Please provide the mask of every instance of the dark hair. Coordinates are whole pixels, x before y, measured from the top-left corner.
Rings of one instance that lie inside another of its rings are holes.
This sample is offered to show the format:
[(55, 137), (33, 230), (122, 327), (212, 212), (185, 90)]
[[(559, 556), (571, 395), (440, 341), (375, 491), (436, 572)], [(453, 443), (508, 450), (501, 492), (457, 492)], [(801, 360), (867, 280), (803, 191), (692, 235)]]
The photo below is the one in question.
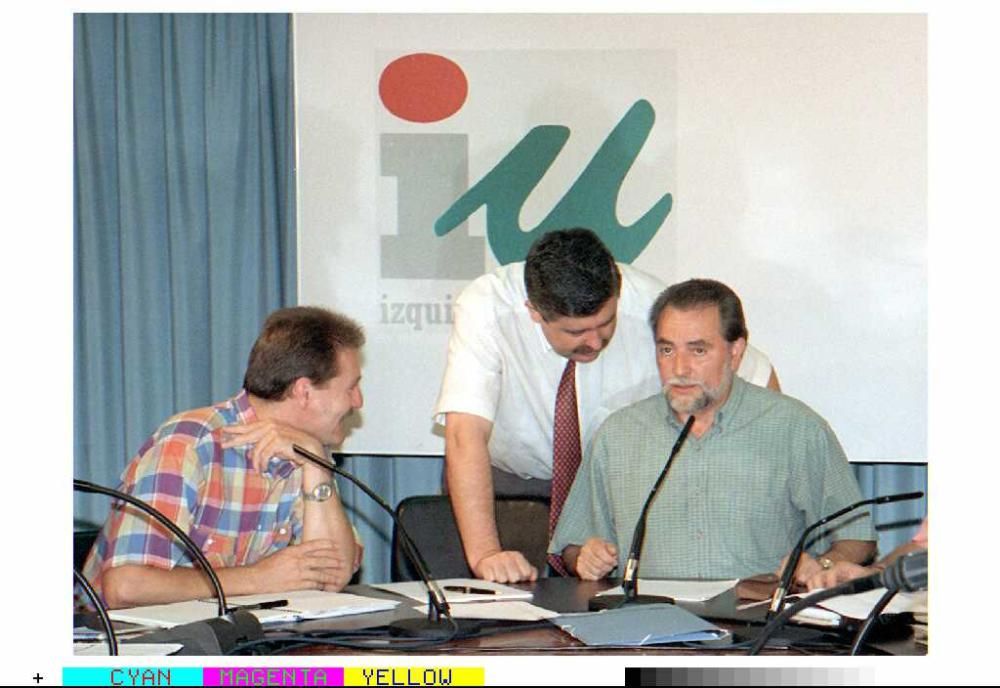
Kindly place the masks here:
[(655, 336), (657, 323), (663, 310), (669, 307), (679, 310), (689, 310), (710, 305), (718, 306), (723, 339), (731, 343), (740, 338), (748, 338), (744, 315), (740, 299), (730, 287), (718, 281), (709, 279), (691, 279), (671, 286), (659, 295), (650, 310), (649, 322)]
[(364, 334), (360, 326), (351, 319), (323, 308), (313, 307), (291, 307), (278, 310), (269, 315), (250, 353), (243, 384), (244, 389), (252, 395), (269, 400), (279, 400), (285, 397), (291, 385), (300, 377), (306, 377), (315, 384), (322, 384), (337, 375), (337, 355), (341, 349), (360, 349), (364, 343)]
[(560, 317), (576, 317), (593, 315), (613, 296), (619, 296), (621, 283), (620, 273), (611, 253), (592, 230), (581, 228), (549, 231), (533, 244), (526, 258), (524, 280), (528, 298), (546, 321)]

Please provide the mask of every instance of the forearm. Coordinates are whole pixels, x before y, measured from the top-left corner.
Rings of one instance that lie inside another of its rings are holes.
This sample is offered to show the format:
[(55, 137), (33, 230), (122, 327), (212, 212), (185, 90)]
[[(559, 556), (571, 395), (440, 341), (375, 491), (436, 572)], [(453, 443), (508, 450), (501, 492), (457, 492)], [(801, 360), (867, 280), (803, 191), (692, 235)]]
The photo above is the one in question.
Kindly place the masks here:
[[(181, 567), (166, 569), (140, 565), (125, 565), (107, 570), (102, 577), (102, 588), (105, 600), (111, 609), (169, 603), (204, 598), (214, 598), (215, 591), (206, 573), (199, 568)], [(242, 595), (269, 592), (267, 581), (259, 580), (251, 567), (215, 568), (215, 570), (226, 596)]]
[(922, 545), (911, 541), (903, 544), (897, 547), (882, 559), (877, 562), (874, 566), (879, 569), (884, 569), (901, 557), (905, 555), (926, 548)]
[(448, 490), (467, 561), (472, 569), (485, 556), (501, 549), (495, 518), (493, 485), (487, 446), (491, 424), (480, 418), (463, 415), (457, 419), (455, 414), (449, 414), (446, 430), (446, 475)]
[(862, 565), (871, 561), (875, 554), (876, 550), (876, 543), (872, 541), (860, 540), (837, 540), (832, 546), (821, 558), (825, 557), (835, 563), (840, 561)]
[[(336, 489), (330, 498), (322, 502), (303, 500), (303, 516), (302, 543), (320, 539), (332, 541), (342, 550), (346, 562), (354, 562), (356, 543), (353, 530)], [(330, 474), (318, 468), (304, 467), (302, 492), (309, 494), (318, 484), (333, 480)]]

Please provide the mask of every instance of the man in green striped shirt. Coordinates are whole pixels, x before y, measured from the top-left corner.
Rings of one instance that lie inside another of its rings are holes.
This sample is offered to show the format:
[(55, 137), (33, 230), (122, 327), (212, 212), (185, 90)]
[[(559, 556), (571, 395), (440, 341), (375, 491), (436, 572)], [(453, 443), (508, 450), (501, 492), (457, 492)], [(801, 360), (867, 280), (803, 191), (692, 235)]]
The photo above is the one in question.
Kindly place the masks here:
[[(824, 420), (800, 401), (743, 381), (735, 376), (748, 339), (740, 298), (726, 286), (713, 280), (689, 280), (666, 289), (653, 305), (650, 317), (663, 392), (613, 413), (598, 430), (574, 482), (549, 549), (562, 555), (573, 573), (584, 579), (595, 580), (622, 569), (641, 508), (686, 420), (693, 414), (694, 426), (651, 507), (640, 573), (651, 578), (736, 578), (777, 570), (806, 526), (862, 497), (837, 437)], [(838, 561), (865, 563), (875, 554), (875, 536), (870, 517), (865, 512), (849, 514), (827, 525), (826, 533), (801, 560), (794, 579), (801, 582)]]

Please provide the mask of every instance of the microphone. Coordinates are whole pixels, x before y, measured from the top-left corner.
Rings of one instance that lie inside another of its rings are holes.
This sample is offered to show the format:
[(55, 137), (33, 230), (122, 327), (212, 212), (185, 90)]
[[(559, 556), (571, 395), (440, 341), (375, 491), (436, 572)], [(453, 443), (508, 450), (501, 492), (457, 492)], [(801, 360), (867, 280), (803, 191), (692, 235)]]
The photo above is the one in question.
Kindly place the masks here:
[(119, 654), (118, 649), (118, 640), (104, 604), (100, 600), (99, 596), (84, 576), (74, 567), (73, 573), (75, 581), (81, 586), (96, 609), (104, 631), (109, 651), (109, 656), (116, 656)]
[(218, 605), (218, 614), (221, 618), (227, 614), (227, 607), (224, 593), (220, 582), (213, 568), (197, 545), (175, 524), (157, 509), (129, 494), (118, 490), (102, 486), (80, 479), (73, 479), (74, 491), (106, 495), (129, 503), (152, 517), (170, 531), (178, 539), (208, 577), (213, 588)]
[[(869, 589), (867, 579), (857, 579), (849, 582), (858, 584), (850, 586), (853, 592), (859, 592), (880, 587), (887, 589), (862, 623), (851, 646), (850, 656), (856, 656), (863, 646), (866, 638), (884, 609), (900, 589), (910, 592), (925, 589), (927, 585), (927, 550), (911, 553), (899, 558), (884, 570), (873, 576), (868, 577), (877, 579)], [(865, 590), (854, 590), (855, 586)]]
[[(449, 604), (440, 588), (429, 572), (428, 566), (394, 510), (376, 493), (362, 481), (338, 466), (332, 461), (317, 455), (297, 444), (293, 444), (293, 452), (319, 466), (347, 479), (359, 488), (389, 514), (398, 530), (405, 554), (411, 562), (428, 592), (428, 619), (402, 619), (390, 625), (390, 632), (396, 635), (410, 635), (422, 638), (435, 639), (451, 639), (458, 631), (458, 626), (451, 617)], [(442, 625), (441, 620), (442, 615), (449, 621), (449, 626)]]
[(750, 650), (749, 655), (757, 655), (775, 631), (791, 618), (806, 608), (835, 597), (862, 592), (880, 587), (886, 587), (891, 594), (899, 590), (914, 591), (927, 588), (927, 550), (910, 553), (898, 559), (884, 571), (874, 575), (859, 579), (850, 580), (832, 588), (818, 591), (797, 601), (783, 610), (768, 622)]
[[(170, 531), (183, 545), (210, 580), (218, 603), (218, 618), (195, 622), (143, 635), (142, 642), (178, 642), (184, 647), (176, 654), (191, 655), (212, 655), (225, 654), (239, 644), (263, 638), (263, 630), (257, 617), (250, 612), (243, 610), (230, 611), (227, 606), (224, 593), (216, 572), (200, 549), (187, 534), (157, 509), (127, 493), (79, 479), (73, 479), (74, 491), (106, 495), (131, 504), (152, 517)], [(88, 595), (97, 602), (98, 612), (104, 622), (106, 614), (98, 597), (88, 582), (84, 589), (90, 588)], [(117, 641), (112, 645), (113, 633), (109, 633), (109, 647), (114, 655), (118, 652)], [(78, 580), (87, 582), (80, 574)], [(110, 629), (110, 620), (105, 626)]]
[(151, 643), (179, 643), (183, 647), (175, 654), (180, 655), (222, 655), (229, 654), (241, 645), (262, 639), (265, 634), (258, 618), (250, 611), (240, 609), (223, 616), (176, 626), (145, 634), (137, 638), (136, 642)]
[(625, 568), (622, 583), (623, 595), (594, 596), (587, 606), (592, 611), (617, 608), (627, 604), (675, 603), (672, 598), (661, 596), (649, 596), (639, 597), (638, 592), (638, 570), (641, 553), (645, 537), (648, 515), (652, 503), (666, 477), (674, 459), (682, 448), (695, 422), (695, 417), (692, 413), (688, 418), (672, 448), (667, 460), (659, 476), (651, 490), (644, 504), (635, 529)]
[(771, 603), (766, 617), (769, 621), (776, 613), (780, 612), (791, 583), (791, 579), (802, 555), (806, 540), (809, 534), (822, 525), (862, 506), (874, 504), (881, 504), (915, 499), (925, 496), (922, 491), (887, 495), (866, 499), (847, 506), (823, 518), (809, 526), (805, 529), (789, 557), (784, 569), (778, 586), (773, 593)]
[(848, 581), (842, 594), (854, 594), (882, 587), (892, 590), (911, 592), (925, 590), (928, 584), (927, 565), (927, 550), (918, 550), (898, 558), (882, 571), (876, 574)]

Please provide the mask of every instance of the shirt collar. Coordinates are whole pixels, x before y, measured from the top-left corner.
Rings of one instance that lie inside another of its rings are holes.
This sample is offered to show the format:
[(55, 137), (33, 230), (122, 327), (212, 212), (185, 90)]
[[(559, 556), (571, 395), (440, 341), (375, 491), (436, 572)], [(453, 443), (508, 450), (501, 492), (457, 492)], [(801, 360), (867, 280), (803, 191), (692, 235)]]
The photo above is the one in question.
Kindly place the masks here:
[(232, 404), (235, 409), (239, 423), (250, 423), (257, 421), (257, 414), (250, 403), (249, 396), (245, 389), (241, 389), (237, 395), (233, 397)]

